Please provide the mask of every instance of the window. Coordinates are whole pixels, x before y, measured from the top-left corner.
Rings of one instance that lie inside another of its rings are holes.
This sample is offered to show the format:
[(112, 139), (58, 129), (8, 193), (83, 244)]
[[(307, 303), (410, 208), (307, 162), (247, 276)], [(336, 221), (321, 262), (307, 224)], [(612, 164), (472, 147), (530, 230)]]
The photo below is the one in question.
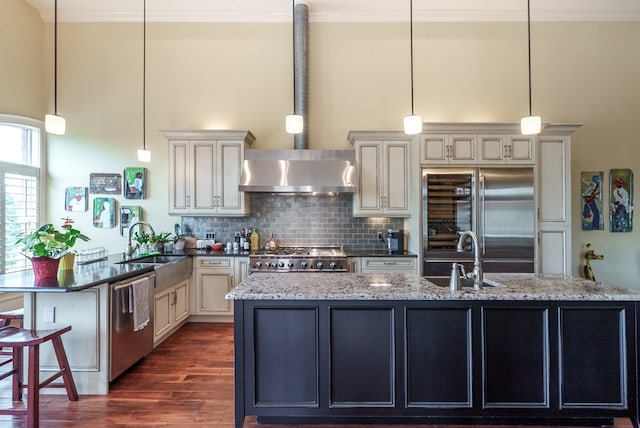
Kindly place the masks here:
[(42, 137), (44, 133), (41, 122), (30, 119), (13, 116), (0, 116), (0, 188), (2, 192), (0, 199), (0, 273), (8, 273), (30, 268), (30, 263), (20, 252), (20, 246), (14, 243), (21, 234), (33, 232), (39, 226), (41, 203), (41, 169)]

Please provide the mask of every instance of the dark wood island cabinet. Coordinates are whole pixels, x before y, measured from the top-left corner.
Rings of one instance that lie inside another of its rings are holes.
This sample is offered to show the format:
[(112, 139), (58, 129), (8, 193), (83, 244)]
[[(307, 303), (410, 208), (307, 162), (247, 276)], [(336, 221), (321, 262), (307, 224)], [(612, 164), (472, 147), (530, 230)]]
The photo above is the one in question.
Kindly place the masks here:
[(598, 426), (611, 423), (614, 417), (629, 417), (638, 427), (637, 344), (636, 322), (638, 311), (635, 292), (603, 285), (591, 291), (578, 279), (566, 280), (562, 292), (540, 286), (546, 279), (531, 276), (537, 290), (536, 299), (522, 277), (495, 275), (503, 286), (476, 291), (451, 292), (412, 274), (384, 275), (387, 284), (380, 286), (381, 275), (343, 274), (336, 275), (254, 274), (229, 295), (235, 299), (236, 426), (241, 428), (245, 415), (256, 415), (262, 423), (428, 423), (577, 424)]

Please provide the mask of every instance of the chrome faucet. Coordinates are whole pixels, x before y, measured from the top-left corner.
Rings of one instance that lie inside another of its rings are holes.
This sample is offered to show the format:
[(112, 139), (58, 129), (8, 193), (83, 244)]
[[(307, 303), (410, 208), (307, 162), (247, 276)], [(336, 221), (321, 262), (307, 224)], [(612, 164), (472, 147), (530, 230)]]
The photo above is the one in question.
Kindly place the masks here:
[(137, 225), (144, 225), (148, 227), (151, 231), (151, 238), (155, 238), (155, 232), (152, 226), (148, 223), (144, 221), (138, 221), (129, 226), (128, 237), (128, 242), (126, 256), (127, 259), (131, 258), (133, 254), (132, 239), (132, 234), (133, 228)]
[(473, 242), (474, 258), (474, 264), (473, 273), (467, 275), (468, 277), (473, 278), (474, 281), (473, 286), (474, 290), (478, 290), (482, 288), (483, 280), (483, 272), (480, 257), (480, 253), (479, 242), (476, 234), (472, 231), (468, 230), (469, 231), (462, 232), (459, 238), (457, 245), (457, 252), (463, 252), (463, 247), (464, 241), (467, 236), (471, 238)]

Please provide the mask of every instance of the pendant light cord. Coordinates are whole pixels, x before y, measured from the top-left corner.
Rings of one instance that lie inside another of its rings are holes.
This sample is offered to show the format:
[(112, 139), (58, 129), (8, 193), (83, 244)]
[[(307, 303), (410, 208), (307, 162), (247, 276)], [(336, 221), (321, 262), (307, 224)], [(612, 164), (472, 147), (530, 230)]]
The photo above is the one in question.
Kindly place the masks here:
[(146, 0), (143, 0), (143, 68), (143, 75), (142, 79), (143, 85), (143, 119), (142, 123), (143, 127), (142, 131), (143, 137), (143, 150), (146, 150)]
[(410, 69), (411, 92), (411, 114), (414, 115), (414, 59), (413, 36), (413, 0), (410, 0), (410, 65), (411, 71)]
[(532, 88), (531, 55), (531, 29), (530, 6), (530, 0), (527, 0), (527, 23), (528, 23), (527, 27), (528, 49), (528, 80), (529, 102), (529, 116), (532, 116)]
[(297, 96), (295, 79), (296, 75), (296, 60), (295, 37), (295, 0), (292, 0), (292, 48), (293, 52), (292, 59), (292, 68), (293, 90), (293, 114), (296, 115), (296, 94)]
[(58, 13), (57, 0), (55, 0), (54, 3), (54, 115), (57, 115), (57, 31)]

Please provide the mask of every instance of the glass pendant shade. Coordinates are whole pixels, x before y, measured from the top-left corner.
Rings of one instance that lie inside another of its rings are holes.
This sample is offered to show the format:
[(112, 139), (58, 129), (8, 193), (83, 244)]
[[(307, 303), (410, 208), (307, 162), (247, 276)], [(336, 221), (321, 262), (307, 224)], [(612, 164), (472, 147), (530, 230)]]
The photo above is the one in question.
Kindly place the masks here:
[(404, 127), (404, 133), (408, 135), (413, 135), (418, 134), (422, 132), (423, 123), (422, 116), (418, 115), (411, 115), (405, 117), (403, 121)]
[(521, 133), (524, 135), (538, 135), (541, 131), (541, 116), (529, 116), (521, 119)]
[(286, 115), (285, 126), (286, 132), (290, 134), (299, 134), (303, 132), (304, 128), (304, 123), (303, 116), (294, 114), (294, 115)]
[(62, 117), (58, 115), (54, 114), (47, 114), (45, 117), (45, 126), (46, 132), (57, 135), (64, 135), (66, 130), (66, 120)]
[(137, 155), (138, 161), (148, 163), (151, 161), (151, 151), (144, 149), (140, 149), (137, 151)]

